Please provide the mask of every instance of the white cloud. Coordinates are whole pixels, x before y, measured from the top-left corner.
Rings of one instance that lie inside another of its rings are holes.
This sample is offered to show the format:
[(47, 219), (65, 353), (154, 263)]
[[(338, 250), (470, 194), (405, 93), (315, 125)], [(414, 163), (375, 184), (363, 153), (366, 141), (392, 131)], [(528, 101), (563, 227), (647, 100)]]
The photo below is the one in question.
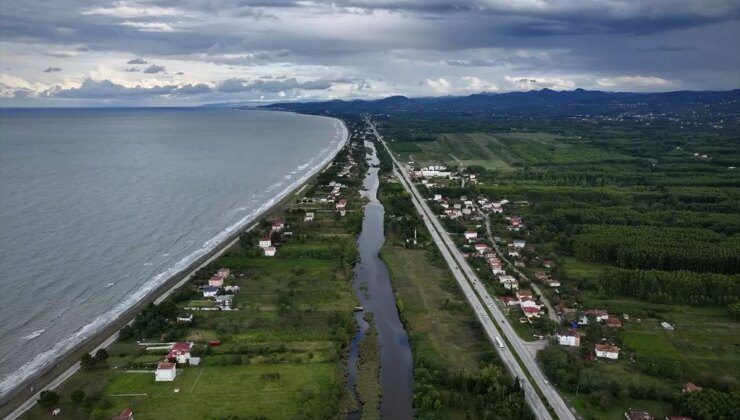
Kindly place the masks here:
[(162, 22), (147, 22), (127, 21), (123, 21), (121, 25), (134, 28), (140, 31), (147, 32), (172, 32), (176, 30), (170, 23)]
[(432, 88), (436, 93), (447, 93), (451, 91), (452, 87), (450, 83), (446, 79), (442, 78), (436, 79), (426, 79), (426, 84)]
[(148, 6), (134, 2), (119, 1), (108, 7), (91, 7), (82, 11), (82, 15), (97, 15), (121, 18), (141, 18), (150, 17), (173, 16), (183, 15), (184, 13), (180, 10), (168, 7)]
[(621, 76), (600, 78), (596, 79), (596, 83), (600, 86), (607, 88), (639, 89), (650, 88), (664, 88), (672, 86), (674, 83), (670, 80), (653, 76), (636, 76)]

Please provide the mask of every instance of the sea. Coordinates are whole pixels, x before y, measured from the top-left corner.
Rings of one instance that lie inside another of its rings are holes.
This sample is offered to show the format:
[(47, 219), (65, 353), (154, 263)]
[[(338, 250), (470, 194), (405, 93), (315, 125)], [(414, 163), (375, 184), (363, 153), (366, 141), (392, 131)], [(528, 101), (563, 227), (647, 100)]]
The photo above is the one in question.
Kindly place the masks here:
[(68, 109), (0, 109), (0, 396), (4, 395), (25, 379), (56, 361), (61, 355), (114, 321), (119, 315), (171, 277), (224, 241), (230, 234), (254, 221), (258, 215), (295, 189), (327, 163), (345, 143), (348, 131), (338, 119), (268, 111), (198, 108)]

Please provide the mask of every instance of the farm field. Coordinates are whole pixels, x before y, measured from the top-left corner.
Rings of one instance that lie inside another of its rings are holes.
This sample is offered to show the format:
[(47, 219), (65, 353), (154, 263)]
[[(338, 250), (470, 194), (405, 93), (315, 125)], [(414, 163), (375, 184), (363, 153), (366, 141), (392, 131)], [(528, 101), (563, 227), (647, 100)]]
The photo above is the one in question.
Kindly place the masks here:
[[(417, 166), (440, 163), (461, 169), (452, 180), (433, 180), (420, 189), (437, 198), (436, 210), (447, 230), (455, 235), (463, 252), (476, 253), (462, 237), (463, 232), (477, 231), (479, 243), (483, 230), (475, 212), (446, 217), (467, 200), (506, 201), (502, 214), (488, 214), (492, 229), (506, 253), (516, 239), (524, 244), (510, 258), (524, 275), (516, 275), (520, 288), (532, 288), (538, 273), (557, 279), (558, 285), (539, 284), (538, 302), (548, 301), (561, 317), (558, 323), (541, 314), (528, 325), (517, 325), (520, 336), (531, 341), (532, 333), (547, 335), (552, 343), (537, 354), (544, 371), (587, 419), (617, 419), (629, 408), (647, 410), (656, 418), (681, 414), (697, 419), (706, 418), (710, 398), (727, 419), (740, 412), (734, 403), (740, 390), (740, 255), (740, 173), (734, 169), (740, 165), (740, 152), (735, 131), (687, 130), (667, 122), (656, 128), (627, 119), (603, 121), (594, 118), (583, 124), (563, 119), (500, 122), (471, 119), (467, 130), (465, 118), (428, 120), (418, 117), (414, 120), (392, 119), (386, 122), (386, 135), (400, 139), (392, 148)], [(576, 327), (581, 334), (578, 349), (555, 344), (555, 333), (569, 331), (588, 310), (608, 311), (611, 327), (594, 320)], [(595, 358), (595, 344), (609, 343), (619, 349), (618, 361)], [(692, 404), (680, 391), (689, 381), (705, 389)], [(500, 295), (513, 296), (491, 274), (489, 289)], [(479, 273), (489, 269), (482, 258), (468, 259)], [(511, 311), (512, 322), (523, 314), (517, 305)], [(510, 220), (516, 217), (523, 226), (511, 229)], [(414, 135), (402, 135), (405, 126), (414, 129)], [(505, 266), (508, 275), (515, 267)]]

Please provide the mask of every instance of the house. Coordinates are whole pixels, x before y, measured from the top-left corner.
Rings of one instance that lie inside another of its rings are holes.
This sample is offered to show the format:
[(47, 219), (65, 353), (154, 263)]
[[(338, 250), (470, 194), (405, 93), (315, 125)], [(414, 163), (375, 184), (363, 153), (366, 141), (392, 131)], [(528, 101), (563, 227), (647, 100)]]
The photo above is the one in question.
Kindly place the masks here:
[(703, 390), (703, 387), (697, 385), (691, 382), (687, 382), (689, 383), (684, 384), (682, 388), (682, 392), (699, 392)]
[(511, 250), (507, 253), (509, 257), (515, 258), (519, 258), (520, 254), (516, 251), (515, 250)]
[(627, 420), (653, 420), (654, 418), (648, 412), (640, 411), (628, 411), (624, 413), (624, 415)]
[(282, 219), (278, 219), (272, 223), (272, 229), (273, 231), (277, 231), (279, 232), (283, 230), (285, 226), (284, 222)]
[(199, 357), (195, 357), (191, 356), (188, 361), (188, 364), (191, 366), (197, 366), (200, 364), (201, 360), (201, 358)]
[(215, 297), (218, 291), (218, 287), (208, 286), (203, 288), (202, 289), (203, 297)]
[(472, 214), (472, 210), (471, 209), (466, 207), (467, 208), (463, 208), (461, 211), (463, 215), (470, 215)]
[(314, 220), (315, 215), (314, 212), (306, 212), (304, 218), (304, 222), (313, 222)]
[(230, 309), (233, 298), (233, 295), (220, 295), (215, 297), (216, 304), (222, 309)]
[(617, 316), (609, 316), (606, 321), (606, 323), (607, 327), (614, 328), (619, 328), (623, 327), (623, 324), (621, 319)]
[(507, 306), (515, 306), (519, 304), (520, 303), (518, 299), (516, 297), (512, 296), (504, 296), (500, 297), (501, 301)]
[(216, 287), (222, 287), (224, 282), (224, 278), (218, 275), (215, 275), (210, 278), (208, 282), (209, 286)]
[(134, 420), (134, 417), (133, 412), (131, 408), (125, 408), (119, 415), (112, 418), (112, 420)]
[(540, 316), (540, 307), (522, 306), (522, 310), (527, 318), (535, 317), (539, 318)]
[(542, 261), (542, 263), (543, 267), (547, 268), (551, 268), (555, 265), (554, 264), (553, 260), (547, 259), (546, 259)]
[(466, 240), (468, 240), (477, 239), (478, 235), (476, 231), (466, 231), (464, 234)]
[(601, 322), (606, 321), (609, 317), (609, 315), (606, 310), (594, 309), (590, 309), (586, 311), (587, 315), (592, 316), (597, 320), (595, 321)]
[(268, 236), (260, 239), (259, 243), (259, 247), (264, 249), (272, 246), (271, 238)]
[(533, 294), (530, 290), (526, 289), (524, 289), (519, 291), (515, 294), (517, 298), (519, 301), (529, 299), (533, 299)]
[(574, 329), (569, 331), (561, 333), (556, 334), (556, 338), (558, 342), (558, 344), (566, 346), (578, 347), (580, 344), (580, 332)]
[(174, 381), (176, 374), (176, 364), (169, 362), (160, 362), (157, 366), (155, 373), (155, 382), (168, 381)]
[(346, 209), (347, 203), (348, 203), (347, 199), (342, 199), (338, 201), (335, 206), (337, 210), (341, 210)]
[(229, 277), (230, 277), (230, 269), (228, 268), (221, 268), (217, 270), (217, 275), (225, 279)]
[(614, 360), (618, 359), (619, 353), (619, 348), (610, 344), (596, 344), (595, 347), (596, 357), (605, 358)]
[(488, 250), (488, 246), (486, 244), (482, 243), (476, 243), (474, 247), (477, 252), (482, 255), (483, 254)]
[(523, 308), (527, 307), (531, 307), (539, 309), (539, 305), (532, 299), (528, 298), (525, 298), (520, 300), (520, 306)]
[(521, 218), (516, 216), (513, 216), (509, 218), (509, 223), (508, 230), (513, 231), (519, 231), (521, 227), (523, 227), (522, 219)]
[(224, 287), (224, 291), (228, 292), (237, 293), (240, 291), (240, 286), (234, 285), (232, 286), (226, 286)]
[(665, 322), (661, 322), (660, 324), (665, 330), (669, 331), (673, 331), (674, 329), (674, 328), (670, 323), (663, 321)]
[(172, 345), (169, 351), (165, 356), (165, 359), (170, 360), (174, 360), (178, 363), (183, 364), (187, 362), (190, 357), (190, 351), (193, 346), (193, 342), (177, 342)]
[(464, 207), (472, 208), (473, 206), (473, 201), (471, 200), (466, 200), (462, 203), (466, 206)]
[(434, 197), (434, 201), (438, 202), (442, 201), (442, 195), (440, 194), (435, 194)]
[(272, 257), (276, 255), (276, 248), (271, 246), (264, 248), (264, 255), (270, 257)]
[(499, 277), (499, 281), (506, 289), (510, 290), (514, 290), (518, 289), (518, 282), (513, 276), (507, 275), (500, 275)]
[(192, 322), (193, 318), (193, 315), (191, 314), (186, 314), (182, 315), (178, 315), (176, 319), (177, 322)]
[(513, 241), (513, 246), (516, 248), (524, 248), (526, 244), (526, 242), (527, 241), (518, 239)]

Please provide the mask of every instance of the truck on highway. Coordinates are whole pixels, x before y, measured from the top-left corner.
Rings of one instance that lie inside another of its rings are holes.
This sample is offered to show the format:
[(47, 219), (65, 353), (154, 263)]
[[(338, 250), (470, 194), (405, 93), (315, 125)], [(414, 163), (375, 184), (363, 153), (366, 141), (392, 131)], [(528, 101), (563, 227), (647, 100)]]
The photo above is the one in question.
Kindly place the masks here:
[(496, 343), (499, 347), (499, 348), (503, 349), (504, 347), (504, 345), (500, 337), (496, 336), (495, 339)]

